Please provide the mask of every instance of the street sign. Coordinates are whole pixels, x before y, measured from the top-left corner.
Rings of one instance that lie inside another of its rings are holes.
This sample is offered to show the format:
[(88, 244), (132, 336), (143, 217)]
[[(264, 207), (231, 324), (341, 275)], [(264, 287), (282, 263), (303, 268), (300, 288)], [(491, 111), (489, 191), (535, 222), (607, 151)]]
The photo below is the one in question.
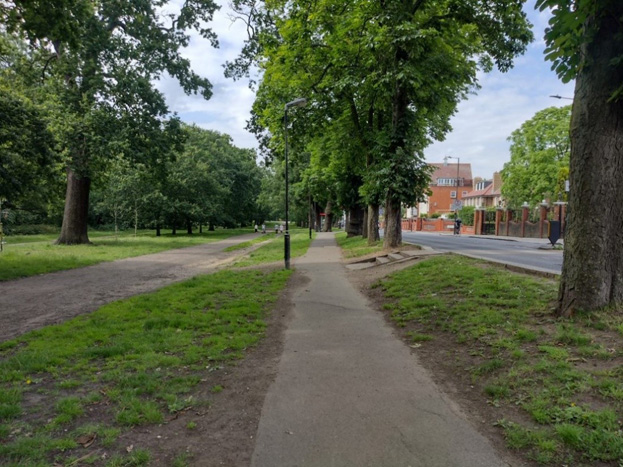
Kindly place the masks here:
[(458, 210), (462, 209), (462, 201), (460, 200), (456, 200), (452, 202), (451, 206), (451, 210), (454, 211), (458, 211)]

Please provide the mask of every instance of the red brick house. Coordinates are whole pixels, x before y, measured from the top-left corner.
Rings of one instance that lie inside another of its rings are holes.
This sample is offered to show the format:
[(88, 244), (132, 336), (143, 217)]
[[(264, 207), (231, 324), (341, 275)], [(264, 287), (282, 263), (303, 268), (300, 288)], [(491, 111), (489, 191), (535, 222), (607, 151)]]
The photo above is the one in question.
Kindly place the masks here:
[(493, 180), (477, 180), (474, 187), (475, 189), (467, 194), (464, 198), (463, 204), (464, 206), (485, 207), (496, 207), (501, 205), (502, 198), (501, 195), (501, 189), (502, 183), (500, 174), (494, 171)]
[(433, 213), (448, 214), (454, 212), (456, 205), (456, 201), (462, 202), (463, 198), (470, 192), (473, 191), (473, 183), (471, 167), (471, 163), (429, 163), (435, 169), (431, 177), (431, 182), (428, 187), (431, 193), (428, 197), (426, 203), (421, 203), (420, 208), (420, 213), (435, 214)]

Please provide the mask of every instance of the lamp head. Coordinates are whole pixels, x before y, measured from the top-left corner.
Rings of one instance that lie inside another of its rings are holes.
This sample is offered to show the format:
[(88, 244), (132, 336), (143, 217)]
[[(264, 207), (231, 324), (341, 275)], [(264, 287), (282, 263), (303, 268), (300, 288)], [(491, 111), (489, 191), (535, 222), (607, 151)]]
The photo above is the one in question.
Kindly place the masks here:
[(285, 104), (285, 108), (294, 107), (301, 107), (305, 106), (307, 102), (307, 98), (298, 98), (294, 100)]

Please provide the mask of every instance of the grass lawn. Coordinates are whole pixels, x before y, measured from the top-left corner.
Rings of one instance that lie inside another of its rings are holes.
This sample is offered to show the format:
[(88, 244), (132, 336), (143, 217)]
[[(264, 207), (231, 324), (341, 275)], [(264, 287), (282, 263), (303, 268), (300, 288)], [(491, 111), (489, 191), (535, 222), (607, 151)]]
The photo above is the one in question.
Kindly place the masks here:
[[(277, 235), (269, 232), (265, 235), (261, 236), (257, 241), (269, 240), (269, 243), (258, 248), (245, 257), (235, 263), (234, 267), (243, 267), (254, 266), (259, 264), (275, 262), (284, 260), (284, 234)], [(299, 257), (305, 254), (311, 242), (308, 229), (300, 228), (295, 228), (290, 230), (290, 236), (291, 258)], [(315, 232), (311, 235), (315, 238)]]
[(443, 372), (455, 387), (479, 392), (482, 411), (502, 432), (509, 448), (540, 464), (561, 465), (591, 465), (597, 462), (620, 466), (623, 461), (623, 315), (620, 311), (606, 311), (563, 320), (552, 314), (558, 286), (555, 281), (512, 273), (488, 264), (453, 255), (425, 259), (414, 266), (396, 273), (378, 283), (386, 298), (385, 308), (423, 359), (435, 373)]
[(336, 234), (336, 239), (339, 245), (343, 250), (345, 258), (353, 258), (363, 256), (372, 253), (383, 251), (383, 241), (376, 241), (373, 245), (369, 246), (367, 240), (359, 236), (347, 238), (346, 232), (340, 232)]
[[(228, 270), (166, 287), (156, 292), (112, 303), (91, 314), (26, 334), (14, 340), (0, 344), (0, 458), (3, 464), (31, 466), (58, 465), (82, 465), (101, 462), (101, 450), (108, 450), (107, 466), (149, 465), (150, 453), (139, 448), (128, 453), (116, 442), (123, 432), (136, 426), (160, 424), (169, 417), (192, 406), (194, 411), (210, 405), (210, 400), (199, 400), (193, 397), (193, 390), (199, 383), (211, 385), (213, 394), (224, 390), (219, 383), (220, 372), (227, 363), (243, 357), (248, 348), (254, 346), (263, 335), (266, 326), (265, 317), (285, 285), (291, 271), (234, 271)], [(93, 448), (87, 451), (83, 446), (94, 442)]]
[(52, 245), (58, 235), (45, 235), (8, 237), (4, 250), (0, 255), (0, 281), (86, 266), (102, 262), (120, 259), (221, 240), (236, 235), (251, 233), (253, 229), (220, 229), (213, 232), (189, 235), (185, 234), (164, 234), (157, 238), (154, 231), (140, 231), (135, 238), (133, 231), (123, 233), (116, 238), (113, 232), (89, 232), (92, 245)]

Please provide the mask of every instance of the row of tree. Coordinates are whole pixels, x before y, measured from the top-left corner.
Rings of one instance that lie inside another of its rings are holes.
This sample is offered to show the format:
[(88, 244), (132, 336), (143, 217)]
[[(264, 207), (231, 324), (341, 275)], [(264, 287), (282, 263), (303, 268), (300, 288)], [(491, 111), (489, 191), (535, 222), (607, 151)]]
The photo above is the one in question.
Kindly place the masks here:
[[(400, 244), (400, 204), (412, 205), (423, 195), (429, 176), (421, 154), (430, 141), (443, 139), (459, 100), (478, 87), (477, 72), (511, 67), (513, 58), (524, 50), (532, 36), (520, 0), (394, 0), (369, 0), (308, 2), (296, 0), (232, 0), (242, 19), (246, 21), (252, 34), (238, 60), (229, 64), (228, 71), (232, 76), (245, 76), (254, 62), (263, 72), (250, 126), (258, 135), (269, 157), (280, 158), (284, 151), (283, 104), (297, 97), (307, 97), (311, 104), (305, 109), (297, 109), (297, 118), (290, 129), (298, 157), (293, 162), (308, 165), (299, 172), (308, 192), (317, 199), (320, 195), (349, 210), (367, 204), (367, 238), (374, 241), (378, 206), (385, 203), (385, 246)], [(536, 7), (551, 11), (550, 25), (545, 32), (546, 58), (563, 81), (577, 80), (570, 125), (569, 210), (558, 311), (567, 317), (578, 310), (588, 310), (623, 303), (623, 243), (620, 238), (623, 227), (623, 144), (620, 139), (623, 116), (623, 3), (619, 0), (537, 0)], [(556, 148), (560, 160), (565, 149)]]
[[(121, 157), (133, 166), (140, 164), (161, 172), (180, 150), (184, 136), (179, 120), (169, 114), (164, 98), (152, 84), (165, 72), (177, 79), (187, 93), (198, 92), (208, 99), (211, 94), (211, 84), (193, 72), (187, 59), (182, 56), (181, 49), (189, 43), (188, 30), (194, 30), (217, 45), (216, 36), (205, 27), (218, 7), (212, 0), (187, 0), (176, 6), (155, 0), (118, 1), (60, 0), (39, 2), (8, 0), (0, 4), (0, 20), (2, 33), (0, 54), (2, 105), (10, 114), (9, 126), (2, 126), (8, 134), (2, 144), (10, 149), (8, 169), (3, 173), (2, 198), (16, 201), (23, 190), (18, 187), (31, 174), (45, 185), (44, 176), (62, 166), (65, 171), (66, 187), (62, 226), (58, 244), (88, 243), (89, 200), (92, 182), (98, 183), (111, 162)], [(33, 187), (29, 195), (42, 193), (39, 187)]]
[(327, 215), (336, 207), (350, 212), (350, 232), (363, 234), (371, 242), (379, 239), (378, 224), (379, 207), (384, 206), (385, 226), (384, 241), (387, 248), (401, 244), (401, 205), (413, 205), (421, 200), (428, 186), (430, 171), (424, 161), (424, 149), (434, 140), (441, 140), (450, 129), (449, 120), (461, 99), (478, 87), (477, 72), (491, 70), (494, 66), (503, 71), (511, 67), (513, 58), (524, 51), (532, 37), (530, 26), (522, 9), (522, 1), (496, 0), (465, 2), (461, 0), (440, 1), (422, 0), (368, 0), (307, 2), (300, 0), (281, 0), (266, 2), (255, 0), (235, 0), (233, 4), (240, 16), (251, 25), (252, 35), (238, 60), (229, 64), (228, 71), (232, 76), (244, 76), (253, 64), (259, 65), (262, 74), (249, 126), (258, 136), (266, 155), (283, 164), (284, 144), (284, 104), (298, 97), (306, 97), (309, 103), (305, 108), (291, 110), (290, 142), (295, 185), (301, 185), (300, 190), (324, 207)]
[[(235, 226), (282, 214), (270, 200), (274, 176), (271, 171), (256, 165), (256, 152), (235, 148), (228, 136), (182, 124), (177, 117), (170, 115), (161, 94), (153, 86), (153, 81), (164, 72), (176, 77), (187, 92), (201, 92), (206, 99), (210, 96), (210, 83), (194, 74), (179, 50), (188, 43), (187, 29), (196, 29), (216, 45), (216, 37), (204, 27), (216, 8), (214, 2), (203, 0), (186, 1), (178, 8), (151, 0), (130, 2), (77, 0), (50, 2), (3, 2), (0, 6), (0, 116), (0, 208), (11, 208), (11, 219), (62, 221), (62, 232), (57, 242), (71, 244), (88, 242), (87, 223), (160, 228), (164, 226), (192, 231), (193, 226)], [(267, 194), (259, 196), (262, 186)]]
[(156, 171), (141, 164), (132, 164), (120, 157), (112, 162), (99, 187), (92, 191), (91, 202), (91, 224), (103, 224), (137, 228), (142, 227), (155, 228), (159, 236), (161, 227), (168, 226), (175, 233), (178, 228), (182, 228), (193, 234), (193, 228), (207, 226), (211, 231), (217, 226), (231, 227), (249, 225), (254, 221), (259, 222), (275, 214), (271, 207), (258, 203), (263, 181), (273, 178), (270, 172), (256, 164), (256, 154), (254, 150), (240, 149), (233, 146), (228, 136), (193, 126), (185, 126), (183, 130), (187, 136), (182, 151)]

